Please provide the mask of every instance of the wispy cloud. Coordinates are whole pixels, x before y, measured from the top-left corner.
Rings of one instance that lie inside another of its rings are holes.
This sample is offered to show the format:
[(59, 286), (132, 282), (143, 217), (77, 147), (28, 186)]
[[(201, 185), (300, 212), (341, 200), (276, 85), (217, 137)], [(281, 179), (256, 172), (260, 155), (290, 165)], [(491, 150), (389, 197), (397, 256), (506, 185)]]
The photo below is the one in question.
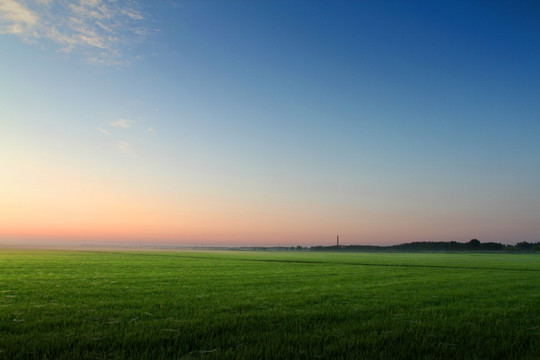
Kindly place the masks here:
[(130, 144), (126, 141), (117, 141), (117, 146), (118, 150), (119, 150), (124, 153), (129, 153), (131, 152), (131, 148)]
[(4, 34), (8, 33), (12, 34), (23, 35), (31, 31), (36, 25), (39, 19), (39, 17), (32, 11), (31, 11), (21, 4), (14, 0), (2, 0), (0, 3), (0, 33)]
[(112, 135), (111, 131), (108, 130), (101, 127), (99, 127), (98, 130), (102, 133), (106, 135)]
[(131, 60), (125, 53), (126, 49), (144, 38), (148, 32), (142, 25), (145, 16), (138, 10), (138, 4), (134, 1), (92, 0), (0, 0), (0, 34), (11, 34), (19, 36), (26, 41), (37, 42), (48, 40), (58, 44), (61, 50), (67, 52), (80, 52), (89, 62), (110, 65), (128, 64)]
[(117, 119), (119, 120), (112, 121), (110, 124), (110, 126), (114, 127), (123, 128), (127, 128), (131, 127), (131, 121), (127, 119)]
[[(146, 134), (147, 137), (149, 132), (151, 135), (156, 136), (156, 131), (152, 128), (142, 128), (139, 126), (141, 121), (135, 121), (124, 118), (120, 118), (116, 120), (111, 121), (107, 124), (103, 124), (97, 128), (99, 132), (108, 136), (111, 136), (111, 142), (116, 145), (117, 150), (125, 154), (135, 155), (135, 148), (132, 141), (133, 139), (138, 137), (140, 139), (142, 134)], [(126, 131), (127, 130), (124, 129), (134, 128)]]

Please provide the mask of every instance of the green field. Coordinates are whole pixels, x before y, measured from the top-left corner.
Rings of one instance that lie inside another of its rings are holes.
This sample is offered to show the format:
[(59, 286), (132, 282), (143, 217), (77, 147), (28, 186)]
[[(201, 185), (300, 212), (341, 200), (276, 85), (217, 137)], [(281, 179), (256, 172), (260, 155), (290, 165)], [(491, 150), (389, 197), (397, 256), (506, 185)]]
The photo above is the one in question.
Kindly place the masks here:
[(292, 358), (321, 359), (359, 358), (378, 359), (495, 358), (540, 359), (540, 256), (519, 254), (469, 254), (344, 253), (274, 252), (120, 252), (30, 251), (0, 250), (0, 359), (117, 359), (248, 358), (259, 359)]

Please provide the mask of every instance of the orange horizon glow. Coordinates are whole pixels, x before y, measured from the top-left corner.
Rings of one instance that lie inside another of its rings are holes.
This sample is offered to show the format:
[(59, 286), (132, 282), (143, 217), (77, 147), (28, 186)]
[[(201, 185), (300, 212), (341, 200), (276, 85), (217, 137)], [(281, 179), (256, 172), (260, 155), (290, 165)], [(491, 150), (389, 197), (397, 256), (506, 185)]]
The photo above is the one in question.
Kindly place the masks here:
[[(4, 191), (0, 209), (0, 240), (48, 242), (52, 241), (69, 242), (86, 241), (168, 243), (196, 245), (202, 242), (214, 245), (287, 245), (332, 245), (336, 235), (340, 235), (343, 244), (361, 244), (365, 245), (392, 244), (414, 241), (466, 241), (475, 237), (487, 241), (498, 235), (507, 236), (507, 243), (515, 242), (512, 236), (513, 231), (526, 231), (534, 237), (534, 225), (506, 223), (506, 232), (491, 228), (491, 218), (480, 219), (463, 215), (431, 216), (412, 210), (353, 207), (343, 208), (314, 199), (293, 203), (280, 199), (260, 199), (234, 193), (205, 194), (197, 189), (157, 189), (135, 183), (127, 184), (110, 181), (102, 175), (82, 175), (76, 168), (54, 164), (45, 166), (36, 159), (20, 157), (18, 161), (5, 161), (11, 168), (11, 172), (1, 180)], [(24, 169), (33, 169), (31, 174)]]

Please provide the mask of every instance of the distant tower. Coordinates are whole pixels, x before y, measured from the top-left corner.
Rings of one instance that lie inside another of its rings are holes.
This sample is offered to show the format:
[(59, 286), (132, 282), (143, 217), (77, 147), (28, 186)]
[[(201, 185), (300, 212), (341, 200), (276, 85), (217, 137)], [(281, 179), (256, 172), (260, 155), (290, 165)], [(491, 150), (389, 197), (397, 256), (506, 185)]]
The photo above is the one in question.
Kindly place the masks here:
[(339, 234), (337, 237), (337, 247), (339, 247)]

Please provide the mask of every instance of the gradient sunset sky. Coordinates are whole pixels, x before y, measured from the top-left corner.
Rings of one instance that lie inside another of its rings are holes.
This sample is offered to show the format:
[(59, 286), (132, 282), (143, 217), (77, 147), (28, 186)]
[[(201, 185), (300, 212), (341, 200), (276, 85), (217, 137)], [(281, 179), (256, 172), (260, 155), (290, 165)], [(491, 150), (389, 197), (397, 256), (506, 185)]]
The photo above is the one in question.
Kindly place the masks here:
[(414, 241), (467, 241), (472, 238), (507, 243), (540, 240), (540, 2), (532, 1), (204, 1), (0, 0), (0, 243), (63, 242), (71, 244), (134, 242), (192, 245), (304, 245), (333, 244), (338, 233), (343, 244), (390, 244)]

